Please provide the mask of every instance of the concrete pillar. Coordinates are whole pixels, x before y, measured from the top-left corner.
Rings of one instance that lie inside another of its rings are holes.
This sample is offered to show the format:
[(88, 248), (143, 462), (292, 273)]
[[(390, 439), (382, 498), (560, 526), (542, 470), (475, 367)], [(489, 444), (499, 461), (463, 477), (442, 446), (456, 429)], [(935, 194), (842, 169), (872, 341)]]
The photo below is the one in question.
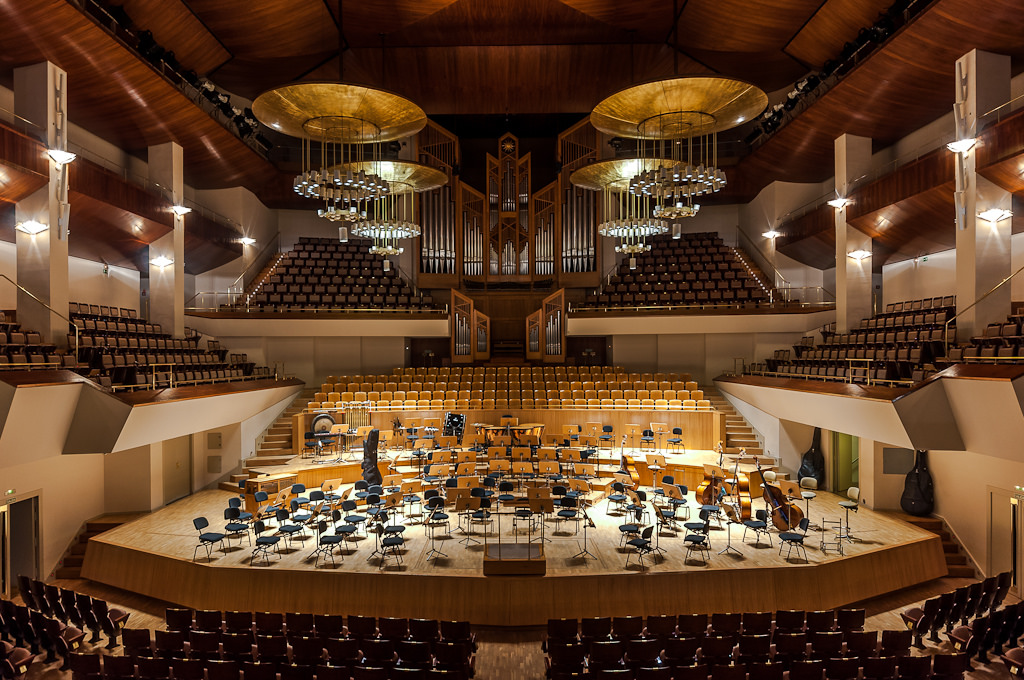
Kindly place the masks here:
[[(149, 244), (149, 318), (151, 323), (161, 324), (163, 332), (170, 333), (176, 338), (184, 338), (184, 286), (185, 282), (184, 263), (184, 235), (186, 215), (173, 214), (173, 231)], [(149, 178), (163, 188), (174, 205), (182, 205), (184, 189), (183, 176), (183, 150), (176, 142), (168, 142), (160, 145), (149, 147), (148, 156)], [(172, 262), (164, 265), (154, 264), (154, 259), (159, 262), (161, 257)]]
[[(872, 256), (860, 260), (849, 257), (849, 253), (857, 251), (872, 252), (872, 240), (867, 234), (847, 224), (847, 209), (834, 207), (836, 242), (836, 321), (838, 333), (847, 333), (862, 319), (872, 315)], [(854, 180), (869, 171), (871, 158), (871, 139), (845, 134), (835, 140), (835, 186), (837, 198), (847, 198)]]
[[(18, 291), (17, 302), (18, 321), (24, 328), (39, 331), (45, 340), (65, 347), (69, 324), (65, 319), (50, 311), (42, 302), (66, 318), (69, 310), (67, 168), (48, 158), (49, 182), (31, 195), (15, 205), (15, 221), (22, 224), (33, 222), (46, 226), (46, 230), (34, 235), (16, 230), (16, 266), (18, 283), (30, 292)], [(51, 63), (44, 62), (16, 69), (14, 73), (15, 114), (32, 122), (44, 131), (44, 141), (48, 149), (66, 149), (66, 73)]]
[[(994, 209), (1011, 210), (1012, 195), (976, 173), (976, 147), (956, 154), (956, 256), (957, 332), (960, 340), (981, 334), (988, 323), (1003, 321), (1011, 309), (1011, 287), (1008, 283), (974, 306), (976, 300), (987, 293), (1011, 273), (1011, 219), (991, 220), (981, 219), (978, 214)], [(954, 109), (957, 140), (975, 139), (985, 113), (1010, 100), (1010, 57), (974, 50), (956, 61), (956, 102)]]

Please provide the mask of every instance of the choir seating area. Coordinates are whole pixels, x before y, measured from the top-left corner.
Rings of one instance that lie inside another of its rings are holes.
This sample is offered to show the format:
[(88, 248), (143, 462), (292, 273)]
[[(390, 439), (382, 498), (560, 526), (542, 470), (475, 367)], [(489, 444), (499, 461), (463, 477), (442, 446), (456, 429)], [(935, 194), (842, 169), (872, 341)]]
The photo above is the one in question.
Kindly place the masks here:
[(368, 252), (365, 244), (343, 243), (327, 238), (301, 237), (293, 249), (277, 258), (238, 302), (235, 308), (268, 311), (331, 310), (390, 310), (413, 311), (435, 309), (431, 298), (416, 291), (394, 270), (384, 271), (383, 258)]
[(559, 367), (457, 367), (396, 369), (392, 374), (341, 376), (328, 376), (309, 405), (309, 409), (340, 408), (349, 403), (370, 403), (375, 410), (528, 408), (640, 409), (669, 410), (711, 410), (711, 403), (689, 373), (631, 373), (620, 367)]
[(186, 328), (186, 337), (182, 339), (173, 338), (157, 324), (151, 324), (138, 318), (137, 310), (101, 305), (70, 302), (70, 315), (78, 334), (72, 330), (68, 335), (69, 347), (78, 347), (78, 361), (71, 368), (112, 389), (140, 389), (178, 385), (192, 385), (273, 377), (272, 370), (249, 361), (245, 354), (231, 353), (216, 340), (208, 339), (205, 348), (200, 347), (201, 335), (194, 330)]
[(768, 291), (747, 260), (743, 259), (736, 249), (725, 245), (716, 233), (693, 233), (674, 239), (669, 236), (652, 239), (652, 251), (636, 256), (636, 269), (631, 269), (628, 260), (623, 262), (598, 294), (587, 298), (577, 309), (613, 307), (718, 306), (734, 306), (757, 305), (768, 301)]
[(849, 382), (866, 382), (895, 385), (909, 385), (927, 378), (949, 363), (956, 361), (951, 347), (950, 356), (946, 356), (946, 341), (952, 346), (956, 339), (956, 325), (946, 323), (955, 315), (955, 296), (946, 296), (888, 304), (884, 313), (862, 319), (854, 330), (847, 334), (834, 333), (834, 323), (822, 329), (822, 343), (815, 343), (813, 337), (806, 337), (791, 350), (777, 350), (771, 359), (753, 364), (747, 369), (750, 374)]

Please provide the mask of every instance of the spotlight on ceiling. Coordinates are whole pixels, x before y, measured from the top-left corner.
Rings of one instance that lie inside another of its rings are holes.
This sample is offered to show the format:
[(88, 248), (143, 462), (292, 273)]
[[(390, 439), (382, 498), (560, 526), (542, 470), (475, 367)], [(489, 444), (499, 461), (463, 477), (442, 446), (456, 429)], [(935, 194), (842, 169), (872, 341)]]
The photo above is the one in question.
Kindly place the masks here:
[(41, 233), (48, 230), (48, 226), (37, 221), (33, 220), (26, 221), (17, 223), (15, 227), (17, 230), (27, 234), (34, 235)]
[(60, 149), (50, 149), (46, 152), (53, 162), (59, 165), (65, 165), (72, 162), (77, 158), (76, 154)]
[(976, 143), (976, 138), (967, 138), (948, 143), (946, 146), (948, 150), (954, 153), (965, 153), (974, 147)]

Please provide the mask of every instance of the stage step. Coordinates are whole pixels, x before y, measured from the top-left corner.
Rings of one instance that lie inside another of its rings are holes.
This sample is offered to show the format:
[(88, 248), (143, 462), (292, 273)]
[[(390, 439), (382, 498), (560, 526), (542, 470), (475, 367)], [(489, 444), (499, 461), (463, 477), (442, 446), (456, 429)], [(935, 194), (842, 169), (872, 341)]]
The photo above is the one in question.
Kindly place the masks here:
[(87, 521), (73, 543), (69, 547), (60, 561), (55, 572), (55, 577), (62, 579), (76, 579), (81, 578), (80, 570), (83, 563), (89, 539), (119, 526), (124, 523), (149, 513), (137, 512), (139, 513), (121, 513), (102, 515)]
[(969, 562), (968, 557), (962, 550), (960, 545), (948, 529), (943, 519), (938, 517), (916, 517), (897, 511), (892, 511), (888, 513), (908, 523), (923, 529), (940, 537), (949, 576), (954, 577), (976, 578), (977, 575), (973, 565)]

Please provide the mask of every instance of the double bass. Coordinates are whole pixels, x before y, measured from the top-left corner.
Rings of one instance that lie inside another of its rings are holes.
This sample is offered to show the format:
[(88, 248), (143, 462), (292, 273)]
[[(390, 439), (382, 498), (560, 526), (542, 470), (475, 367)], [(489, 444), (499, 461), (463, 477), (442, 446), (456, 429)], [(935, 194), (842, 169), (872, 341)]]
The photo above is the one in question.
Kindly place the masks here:
[(724, 471), (720, 466), (706, 464), (704, 467), (704, 479), (695, 491), (695, 497), (700, 499), (702, 505), (717, 505), (720, 499), (724, 493), (723, 484), (726, 478)]
[[(797, 504), (790, 503), (787, 497), (779, 487), (764, 481), (762, 487), (763, 497), (770, 512), (772, 523), (779, 531), (787, 531), (797, 525), (804, 517), (803, 512)], [(761, 467), (758, 463), (758, 473)]]

